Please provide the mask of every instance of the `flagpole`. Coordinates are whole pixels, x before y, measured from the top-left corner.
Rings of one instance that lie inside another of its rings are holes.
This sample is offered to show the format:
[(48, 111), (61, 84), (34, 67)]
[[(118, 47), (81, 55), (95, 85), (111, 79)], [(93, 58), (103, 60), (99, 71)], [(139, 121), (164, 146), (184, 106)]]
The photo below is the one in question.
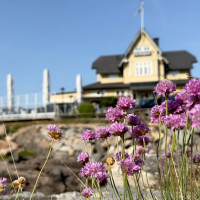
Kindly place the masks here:
[(144, 0), (141, 0), (141, 9), (140, 7), (141, 11), (141, 29), (144, 29)]

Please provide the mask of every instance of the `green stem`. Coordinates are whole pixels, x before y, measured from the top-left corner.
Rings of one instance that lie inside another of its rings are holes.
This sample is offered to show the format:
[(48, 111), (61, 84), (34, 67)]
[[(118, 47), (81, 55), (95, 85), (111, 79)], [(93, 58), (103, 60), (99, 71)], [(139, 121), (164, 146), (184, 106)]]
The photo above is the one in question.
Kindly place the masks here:
[(193, 160), (193, 138), (194, 128), (192, 128), (191, 133), (191, 159), (190, 163), (191, 161), (190, 165), (191, 163), (190, 170), (190, 182), (191, 186), (190, 184), (191, 189), (190, 187), (191, 193), (191, 200), (193, 199), (193, 188), (192, 179), (192, 175), (193, 167), (192, 166), (193, 162), (192, 164)]
[(91, 162), (92, 160), (92, 151), (93, 153), (92, 147), (92, 143), (90, 141), (90, 152), (91, 156), (90, 154), (91, 158)]
[(159, 184), (161, 191), (162, 199), (164, 199), (163, 188), (162, 182), (161, 177), (162, 179), (161, 174), (160, 166), (159, 159), (159, 155), (161, 140), (161, 119), (159, 115), (159, 139), (157, 147), (157, 164), (159, 176)]
[(109, 153), (110, 145), (107, 139), (106, 138), (107, 148), (107, 155), (109, 158)]
[(135, 188), (136, 194), (136, 196), (137, 200), (139, 199), (138, 188), (137, 181), (135, 177), (135, 175), (133, 175), (134, 184), (136, 189)]
[[(146, 161), (145, 152), (143, 155), (144, 161), (145, 171), (146, 177), (148, 188), (153, 199), (154, 199), (154, 196), (150, 187), (150, 185), (148, 179), (146, 167)], [(143, 139), (144, 150), (146, 147), (146, 146), (144, 138)]]
[[(168, 171), (168, 163), (166, 155), (167, 155), (167, 145), (168, 131), (167, 127), (166, 126), (165, 133), (165, 158), (166, 172)], [(168, 192), (169, 178), (167, 174), (166, 179), (166, 192), (168, 198)], [(168, 114), (168, 103), (167, 96), (165, 96), (166, 111), (166, 117)]]
[(19, 187), (17, 192), (15, 200), (17, 200), (19, 195), (20, 187)]
[(119, 198), (121, 200), (121, 198), (118, 191), (114, 181), (114, 180), (112, 172), (110, 164), (109, 167), (109, 171), (111, 182), (111, 184), (114, 190), (117, 194), (117, 195)]
[(51, 152), (53, 146), (54, 140), (53, 138), (52, 141), (48, 154), (44, 164), (43, 165), (40, 171), (34, 186), (33, 190), (29, 199), (30, 200), (32, 199), (34, 192), (36, 188), (41, 174), (47, 162)]
[(101, 189), (100, 185), (99, 180), (97, 180), (97, 184), (99, 191), (100, 196), (103, 200), (104, 199)]

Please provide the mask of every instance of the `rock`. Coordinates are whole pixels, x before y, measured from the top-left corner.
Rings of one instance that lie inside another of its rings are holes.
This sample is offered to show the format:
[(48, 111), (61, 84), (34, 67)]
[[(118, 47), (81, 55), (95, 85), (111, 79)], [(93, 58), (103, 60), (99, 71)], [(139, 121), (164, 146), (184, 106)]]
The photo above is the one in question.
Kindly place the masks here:
[(63, 151), (58, 151), (54, 152), (53, 156), (58, 160), (66, 160), (68, 156), (67, 152)]
[(64, 144), (62, 142), (58, 141), (54, 143), (53, 147), (54, 151), (58, 150), (62, 149), (61, 148)]
[(5, 134), (5, 130), (4, 125), (0, 125), (0, 136), (4, 136)]
[(71, 157), (75, 155), (75, 150), (74, 149), (70, 149), (68, 153), (68, 156)]
[[(17, 150), (18, 148), (19, 150), (19, 147), (15, 142), (11, 141), (8, 140), (8, 142), (5, 140), (0, 140), (0, 153), (3, 157), (4, 156), (8, 154), (10, 154), (10, 149), (11, 147), (11, 151), (13, 152)], [(9, 141), (9, 146), (8, 144)], [(10, 148), (9, 147), (10, 144)]]
[(58, 182), (63, 180), (62, 175), (62, 170), (58, 168), (54, 168), (50, 171), (49, 176), (52, 180), (53, 182), (57, 182), (58, 184)]
[(67, 152), (71, 150), (71, 147), (69, 146), (63, 146), (57, 150)]

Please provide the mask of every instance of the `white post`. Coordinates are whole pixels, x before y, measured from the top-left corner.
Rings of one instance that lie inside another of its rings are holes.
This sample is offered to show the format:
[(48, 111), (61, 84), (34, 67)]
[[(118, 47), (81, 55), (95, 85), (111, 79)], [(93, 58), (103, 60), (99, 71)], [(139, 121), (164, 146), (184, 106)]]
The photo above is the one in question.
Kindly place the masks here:
[(43, 72), (43, 105), (46, 109), (47, 104), (48, 105), (50, 101), (50, 83), (49, 72), (46, 68)]
[(13, 78), (11, 74), (8, 74), (7, 77), (7, 106), (9, 110), (12, 110), (14, 106), (14, 99), (13, 84)]
[(78, 104), (80, 104), (82, 101), (82, 81), (81, 76), (79, 73), (76, 77), (76, 90), (77, 98), (76, 99)]
[(25, 103), (26, 111), (28, 114), (29, 102), (29, 98), (27, 94), (25, 96)]
[(19, 109), (20, 105), (20, 95), (17, 95), (16, 98), (16, 105)]
[(1, 108), (5, 107), (4, 106), (4, 101), (2, 96), (0, 99), (1, 104), (0, 105)]
[(38, 100), (38, 96), (37, 92), (34, 96), (34, 99), (35, 103), (34, 101), (35, 107), (35, 112), (37, 113)]

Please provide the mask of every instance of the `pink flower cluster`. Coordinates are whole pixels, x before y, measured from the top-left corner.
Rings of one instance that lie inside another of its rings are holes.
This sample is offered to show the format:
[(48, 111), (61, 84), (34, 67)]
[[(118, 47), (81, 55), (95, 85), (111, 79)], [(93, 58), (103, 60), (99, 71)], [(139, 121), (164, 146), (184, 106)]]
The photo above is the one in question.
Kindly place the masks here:
[(101, 162), (89, 162), (87, 163), (86, 163), (84, 167), (81, 169), (80, 174), (83, 177), (87, 177), (87, 178), (92, 176), (93, 177), (97, 179), (101, 182), (107, 179), (108, 177), (109, 179), (109, 175), (106, 170), (106, 169)]
[(87, 129), (84, 131), (83, 130), (82, 136), (82, 140), (87, 141), (97, 140), (96, 139), (96, 133), (94, 131)]
[(200, 127), (200, 104), (195, 105), (192, 109), (191, 109), (189, 113), (189, 117), (192, 123), (192, 127)]
[(124, 111), (117, 107), (113, 108), (114, 107), (109, 107), (111, 108), (108, 108), (106, 115), (106, 120), (114, 122), (114, 121), (118, 121), (123, 118), (125, 114)]
[(139, 118), (138, 119), (137, 115), (134, 115), (133, 113), (128, 115), (127, 114), (126, 120), (127, 124), (131, 126), (135, 126), (141, 124), (141, 122)]
[(143, 124), (139, 124), (136, 126), (135, 126), (131, 129), (129, 129), (129, 133), (131, 137), (132, 136), (134, 138), (138, 138), (140, 136), (146, 135), (149, 131), (150, 133), (150, 130), (146, 124), (144, 122)]
[(109, 128), (109, 131), (111, 135), (116, 136), (123, 136), (128, 130), (128, 129), (125, 125), (125, 124), (120, 122), (116, 122), (112, 124), (111, 124)]
[(162, 95), (167, 96), (171, 93), (175, 91), (176, 90), (176, 86), (172, 81), (165, 79), (161, 81), (156, 85), (155, 89), (154, 87), (154, 92), (158, 94), (160, 96)]
[(81, 152), (77, 157), (77, 162), (82, 162), (86, 163), (90, 161), (89, 160), (90, 157), (88, 153)]
[(7, 179), (5, 178), (0, 178), (0, 194), (6, 194), (7, 192)]
[(200, 164), (200, 154), (198, 153), (194, 155), (193, 158), (193, 163)]
[[(164, 116), (166, 115), (166, 104), (164, 101), (160, 106), (158, 105), (154, 106), (151, 110), (151, 122), (154, 123), (158, 123), (159, 121), (164, 122), (165, 125), (172, 130), (179, 130), (184, 128), (185, 127), (186, 117), (186, 110), (189, 110), (189, 119), (190, 119), (192, 123), (192, 127), (200, 127), (200, 79), (192, 79), (185, 85), (184, 89), (177, 94), (174, 101), (170, 100), (167, 101), (168, 107), (168, 116)], [(165, 90), (169, 92), (168, 93), (168, 94), (174, 90), (174, 85), (173, 87), (171, 83), (167, 85), (171, 87), (171, 89)], [(156, 87), (156, 91), (157, 91), (159, 87), (157, 86), (162, 86), (161, 82), (163, 82), (162, 80)]]
[(124, 159), (123, 158), (119, 161), (118, 162), (118, 163), (121, 167), (123, 171), (128, 175), (126, 176), (134, 176), (132, 175), (140, 171), (141, 170), (141, 166), (137, 165), (134, 161), (134, 159), (132, 155), (130, 155)]
[(90, 198), (88, 197), (92, 196), (93, 192), (93, 189), (90, 187), (89, 187), (85, 189), (84, 188), (81, 194), (86, 198)]
[(105, 127), (99, 127), (97, 131), (96, 132), (96, 138), (99, 139), (107, 139), (110, 135), (109, 128)]
[(122, 96), (124, 97), (119, 97), (119, 99), (117, 103), (117, 107), (121, 109), (126, 111), (135, 107), (135, 104), (136, 100), (135, 100), (130, 97)]
[(186, 114), (184, 113), (180, 114), (177, 115), (175, 113), (174, 115), (172, 114), (170, 114), (164, 118), (164, 124), (165, 124), (167, 128), (171, 129), (172, 131), (176, 130), (180, 130), (184, 128), (186, 123)]

